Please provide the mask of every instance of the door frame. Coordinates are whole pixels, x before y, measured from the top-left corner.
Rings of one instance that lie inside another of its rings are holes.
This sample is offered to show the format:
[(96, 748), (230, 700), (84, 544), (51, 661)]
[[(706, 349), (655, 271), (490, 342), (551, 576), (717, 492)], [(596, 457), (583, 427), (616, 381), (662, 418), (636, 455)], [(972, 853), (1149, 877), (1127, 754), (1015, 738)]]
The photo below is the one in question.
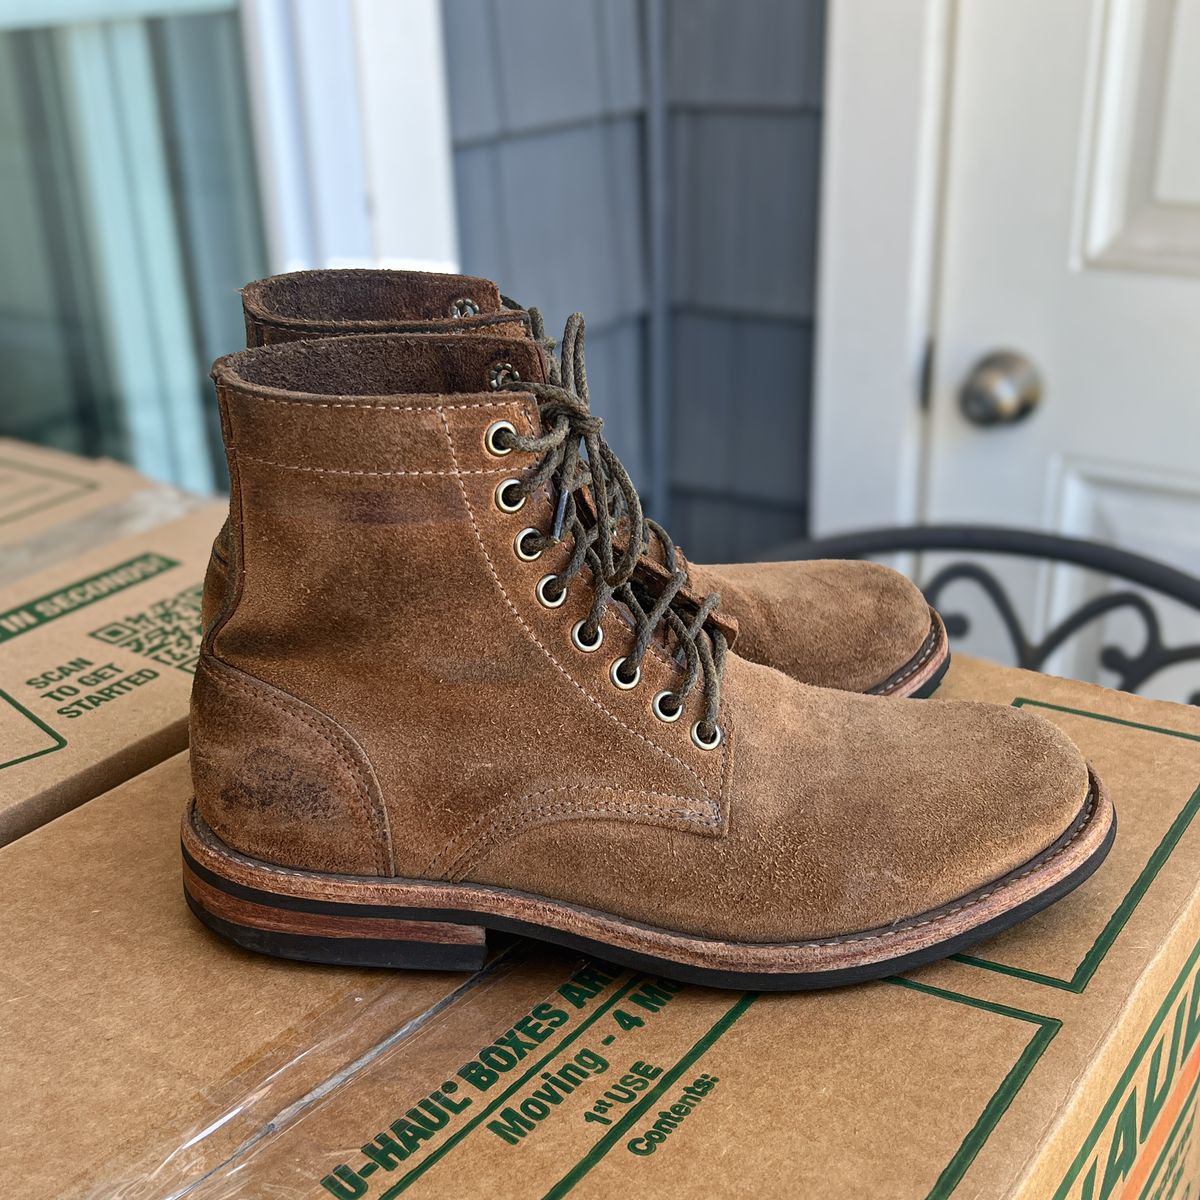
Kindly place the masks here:
[(315, 267), (371, 266), (456, 271), (459, 263), (448, 86), (440, 0), (339, 0), (312, 4), (303, 0), (241, 0), (240, 13), (269, 259), (272, 273)]
[(870, 526), (920, 523), (924, 517), (923, 486), (928, 457), (926, 407), (937, 315), (937, 284), (943, 171), (952, 69), (955, 0), (850, 0), (828, 5), (812, 444), (811, 532), (819, 536)]

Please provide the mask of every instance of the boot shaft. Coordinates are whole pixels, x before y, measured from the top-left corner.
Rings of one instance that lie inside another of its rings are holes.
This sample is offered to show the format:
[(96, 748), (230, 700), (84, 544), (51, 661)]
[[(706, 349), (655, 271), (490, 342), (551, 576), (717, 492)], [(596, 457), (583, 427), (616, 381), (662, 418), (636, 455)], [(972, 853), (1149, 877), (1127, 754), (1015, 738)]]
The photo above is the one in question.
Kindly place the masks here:
[[(544, 380), (544, 364), (530, 341), (471, 336), (461, 338), (387, 335), (297, 343), (229, 356), (215, 364), (214, 375), (231, 476), (231, 542), (237, 600), (211, 634), (226, 649), (287, 643), (293, 646), (345, 636), (347, 649), (371, 642), (376, 619), (395, 616), (400, 597), (422, 604), (421, 586), (436, 584), (438, 562), (461, 558), (468, 526), (446, 517), (462, 508), (455, 477), (459, 469), (494, 474), (497, 481), (518, 471), (487, 451), (483, 439), (489, 424), (502, 419), (536, 429), (537, 407), (532, 397), (496, 389), (508, 379)], [(433, 607), (445, 600), (434, 589), (427, 597)]]
[[(495, 282), (477, 277), (413, 271), (375, 269), (319, 269), (276, 275), (246, 284), (241, 293), (248, 349), (312, 339), (372, 333), (434, 334), (526, 338), (530, 329), (530, 315), (504, 301)], [(202, 594), (202, 628), (210, 628), (228, 599), (230, 561), (233, 553), (231, 528), (227, 520), (216, 535)]]
[[(495, 283), (476, 277), (423, 272), (370, 269), (322, 269), (278, 275), (249, 283), (241, 291), (248, 348), (253, 348), (301, 340), (365, 333), (394, 333), (464, 335), (525, 338), (530, 333), (530, 315), (504, 302)], [(232, 537), (227, 520), (215, 538), (202, 596), (202, 628), (209, 629), (227, 600)]]
[[(274, 276), (248, 284), (241, 290), (248, 345), (253, 348), (302, 340), (394, 332), (452, 337), (480, 336), (491, 339), (488, 352), (495, 351), (482, 378), (490, 390), (529, 361), (523, 377), (544, 380), (555, 370), (544, 349), (554, 345), (541, 336), (540, 318), (516, 307), (502, 297), (496, 284), (480, 277), (382, 269), (322, 269)], [(227, 521), (218, 534), (206, 578), (201, 622), (206, 630), (215, 622), (227, 601), (233, 538)], [(410, 362), (388, 384), (398, 390), (436, 391), (478, 386), (478, 379), (420, 374)], [(651, 534), (651, 552), (645, 556), (640, 570), (660, 587), (671, 578), (657, 534)], [(338, 384), (347, 393), (360, 387), (356, 365), (348, 363)], [(725, 614), (714, 619), (731, 645), (737, 634), (737, 622)], [(538, 345), (538, 350), (500, 347), (495, 341), (501, 337)], [(704, 599), (687, 588), (685, 595), (696, 606)]]
[(498, 491), (536, 466), (536, 455), (499, 446), (489, 433), (501, 421), (527, 437), (542, 432), (535, 397), (499, 387), (513, 376), (540, 383), (545, 365), (534, 342), (476, 337), (342, 337), (263, 348), (220, 359), (214, 372), (230, 464), (233, 578), (230, 598), (206, 640), (194, 698), (192, 741), (197, 801), (208, 824), (238, 850), (274, 861), (315, 860), (336, 871), (428, 877), (456, 868), (455, 837), (470, 828), (472, 846), (501, 828), (579, 804), (604, 806), (652, 776), (666, 798), (647, 819), (713, 828), (718, 821), (723, 752), (708, 753), (689, 743), (688, 732), (703, 714), (698, 690), (674, 725), (653, 714), (651, 699), (682, 686), (682, 667), (657, 643), (645, 659), (640, 686), (629, 690), (613, 681), (614, 664), (632, 651), (631, 616), (617, 604), (604, 611), (602, 645), (590, 652), (576, 635), (596, 595), (587, 572), (578, 574), (562, 599), (540, 585), (566, 570), (574, 547), (569, 538), (532, 556), (521, 553), (523, 531), (550, 529), (556, 504), (544, 485), (512, 512)]

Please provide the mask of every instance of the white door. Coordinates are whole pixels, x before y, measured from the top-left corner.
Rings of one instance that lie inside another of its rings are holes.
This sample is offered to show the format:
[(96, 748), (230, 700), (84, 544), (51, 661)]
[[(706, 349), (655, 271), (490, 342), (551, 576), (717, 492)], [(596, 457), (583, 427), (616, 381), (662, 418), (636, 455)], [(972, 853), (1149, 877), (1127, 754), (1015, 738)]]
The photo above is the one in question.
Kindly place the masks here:
[[(948, 116), (924, 522), (995, 522), (1100, 539), (1200, 573), (1200, 0), (970, 0), (955, 9)], [(1036, 369), (1044, 390), (1038, 408), (1016, 423), (976, 424), (962, 410), (961, 387), (979, 358), (997, 350), (1014, 352)], [(1104, 585), (1076, 570), (1015, 569), (1008, 564), (1009, 590), (1035, 637)], [(1200, 642), (1200, 615), (1167, 604), (1160, 606), (1166, 643)], [(1136, 654), (1147, 631), (1128, 614), (1112, 618), (1101, 639)], [(1157, 679), (1157, 693), (1181, 699), (1200, 689), (1200, 669), (1179, 667)], [(1094, 674), (1098, 641), (1083, 639), (1075, 662), (1068, 655), (1053, 665), (1069, 674)]]
[[(904, 0), (898, 5), (859, 0), (834, 9), (830, 45), (821, 311), (822, 333), (817, 416), (818, 532), (892, 523), (1009, 525), (1109, 542), (1200, 575), (1200, 0)], [(1081, 603), (1115, 585), (1085, 571), (991, 557), (1033, 642)], [(999, 350), (1020, 355), (1042, 380), (1041, 403), (1021, 421), (978, 425), (962, 410), (961, 388), (978, 361)], [(1049, 663), (1052, 670), (1111, 683), (1117, 676), (1096, 667), (1102, 645), (1136, 655), (1148, 636), (1143, 620), (1124, 610)], [(963, 648), (1012, 659), (998, 621), (975, 583), (949, 585), (941, 604), (971, 617)], [(1200, 643), (1200, 614), (1156, 600), (1166, 644)], [(1177, 700), (1200, 694), (1200, 667), (1179, 665), (1160, 675), (1143, 690)], [(926, 554), (917, 571), (924, 583), (950, 559)], [(924, 416), (920, 416), (921, 367), (929, 346)]]

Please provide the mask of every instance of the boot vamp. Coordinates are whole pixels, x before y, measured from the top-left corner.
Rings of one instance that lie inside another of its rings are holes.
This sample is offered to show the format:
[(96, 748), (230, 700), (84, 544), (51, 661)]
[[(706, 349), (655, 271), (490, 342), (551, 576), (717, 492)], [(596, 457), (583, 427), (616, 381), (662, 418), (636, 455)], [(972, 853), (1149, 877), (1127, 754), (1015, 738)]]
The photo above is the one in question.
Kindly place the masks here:
[(737, 619), (739, 631), (735, 649), (742, 657), (775, 668), (805, 683), (861, 693), (876, 687), (910, 662), (919, 652), (931, 630), (929, 606), (917, 587), (901, 574), (876, 563), (847, 560), (814, 560), (810, 561), (712, 565), (690, 563), (689, 584), (698, 593), (720, 592), (722, 610)]
[(1080, 814), (1088, 789), (1087, 768), (1074, 746), (1051, 723), (1021, 710), (964, 702), (905, 703), (805, 687), (773, 670), (730, 656), (724, 682), (725, 782), (719, 829), (688, 831), (599, 815), (538, 826), (493, 849), (470, 873), (474, 879), (544, 894), (661, 927), (728, 940), (792, 942), (877, 929), (937, 910), (1012, 872), (1053, 844)]

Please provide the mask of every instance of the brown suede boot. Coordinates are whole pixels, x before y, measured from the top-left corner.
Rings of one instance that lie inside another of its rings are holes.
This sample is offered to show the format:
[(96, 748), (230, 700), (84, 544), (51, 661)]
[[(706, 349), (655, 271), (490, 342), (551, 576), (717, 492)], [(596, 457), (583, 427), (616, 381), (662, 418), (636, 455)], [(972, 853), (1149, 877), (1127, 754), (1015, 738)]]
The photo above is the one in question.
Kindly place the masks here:
[[(187, 899), (202, 921), (240, 944), (269, 953), (328, 962), (471, 969), (483, 963), (485, 929), (516, 931), (679, 978), (736, 987), (803, 988), (874, 978), (953, 952), (1046, 906), (1087, 877), (1106, 853), (1115, 829), (1112, 804), (1073, 746), (1054, 726), (1022, 710), (965, 703), (913, 705), (811, 687), (730, 652), (710, 600), (686, 599), (679, 574), (645, 569), (638, 555), (644, 532), (636, 491), (599, 435), (600, 423), (578, 396), (545, 380), (537, 347), (505, 338), (382, 335), (298, 342), (232, 354), (214, 368), (232, 482), (230, 593), (204, 641), (193, 696), (191, 747), (196, 797), (182, 823)], [(629, 538), (615, 536), (607, 487), (620, 489)]]
[[(646, 553), (669, 571), (683, 569), (693, 591), (720, 594), (722, 610), (740, 625), (739, 654), (782, 671), (804, 682), (837, 689), (902, 697), (929, 696), (949, 666), (949, 645), (942, 623), (913, 584), (900, 574), (875, 563), (843, 560), (717, 565), (690, 564), (662, 527), (649, 521)], [(320, 270), (277, 276), (250, 284), (242, 291), (248, 345), (257, 346), (307, 338), (360, 333), (481, 333), (523, 336), (540, 331), (540, 318), (507, 305), (495, 284), (475, 277), (380, 270)], [(224, 537), (220, 539), (205, 591), (205, 616), (216, 611), (224, 589)], [(567, 379), (582, 371), (582, 346), (565, 366)]]

